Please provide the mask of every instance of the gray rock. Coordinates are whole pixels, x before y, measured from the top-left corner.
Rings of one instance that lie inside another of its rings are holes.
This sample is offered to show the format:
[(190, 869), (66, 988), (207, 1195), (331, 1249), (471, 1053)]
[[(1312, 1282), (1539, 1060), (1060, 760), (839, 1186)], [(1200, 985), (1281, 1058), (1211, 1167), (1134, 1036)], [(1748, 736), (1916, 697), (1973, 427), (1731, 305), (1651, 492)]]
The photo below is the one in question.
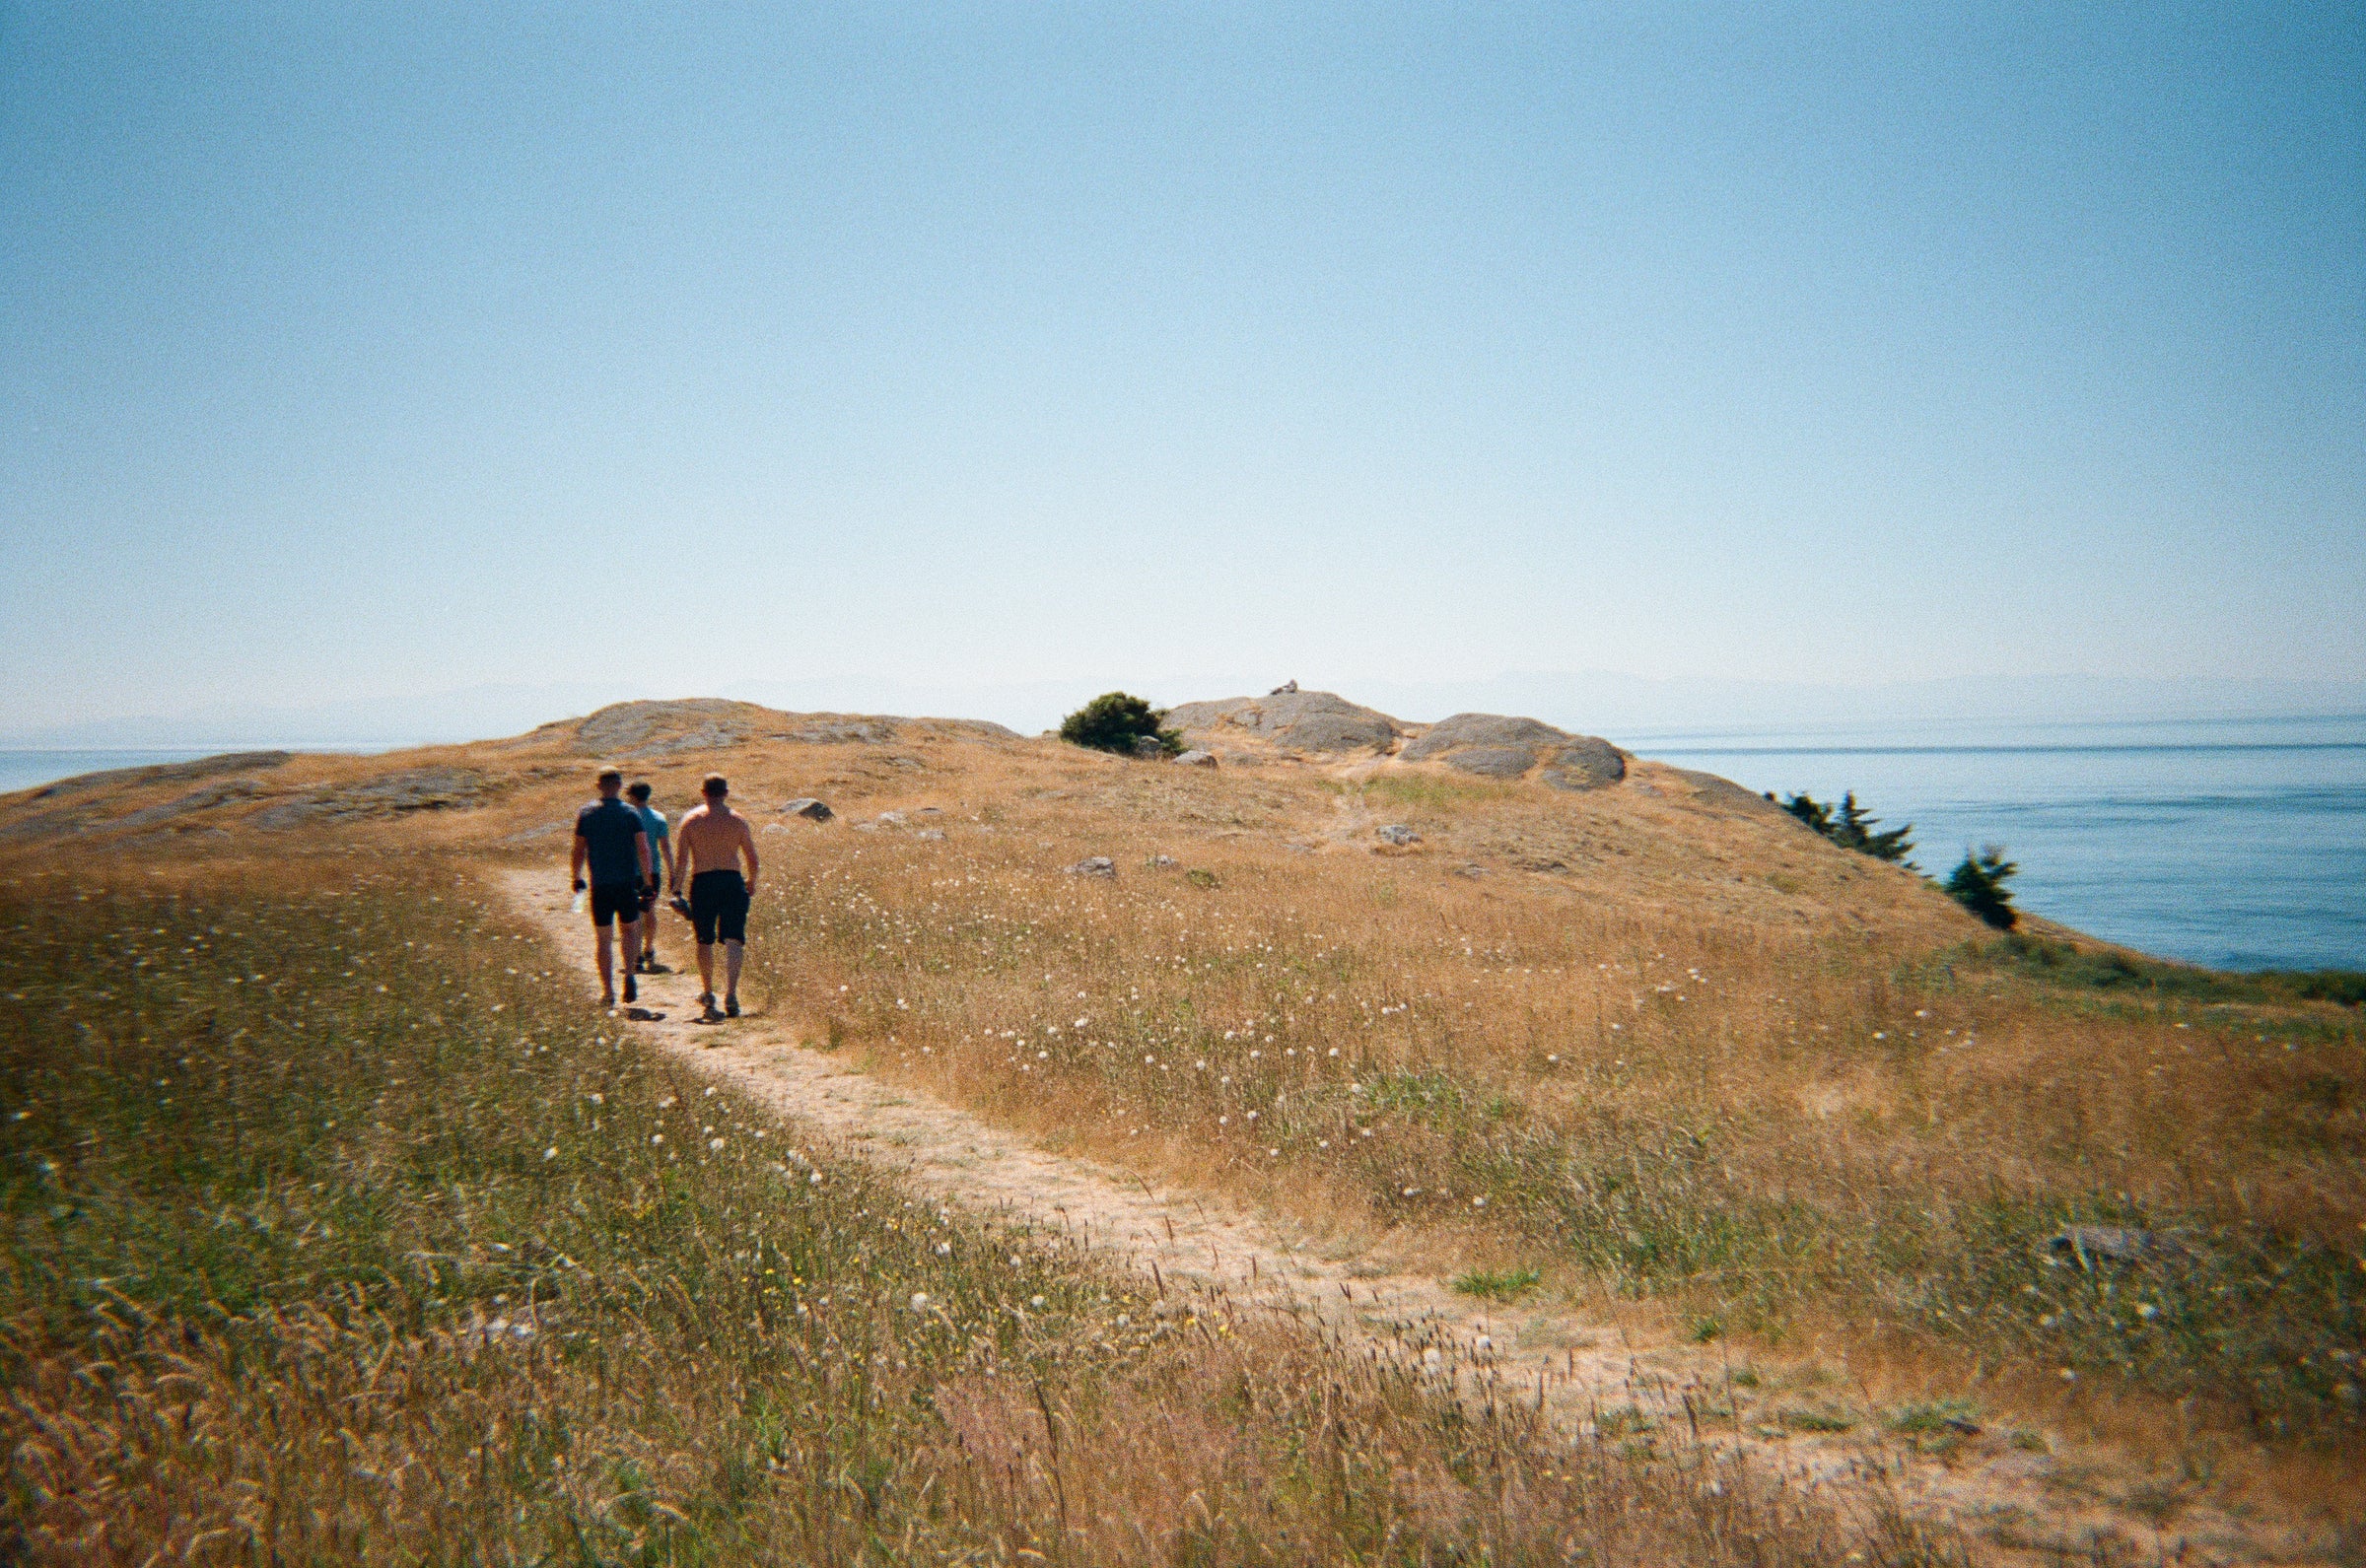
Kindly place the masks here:
[(220, 754), (187, 762), (100, 771), (59, 780), (27, 793), (26, 801), (53, 799), (107, 786), (136, 786), (150, 784), (192, 782), (228, 773), (250, 773), (277, 768), (292, 759), (292, 752), (276, 750)]
[(2048, 1251), (2076, 1258), (2082, 1267), (2092, 1267), (2095, 1261), (2131, 1262), (2140, 1261), (2160, 1250), (2162, 1244), (2153, 1233), (2139, 1229), (2117, 1226), (2080, 1224), (2067, 1226), (2048, 1239), (2045, 1245)]
[(879, 813), (875, 819), (877, 823), (883, 826), (902, 826), (908, 819), (903, 812), (891, 810)]
[(1286, 747), (1316, 752), (1389, 749), (1404, 731), (1400, 722), (1387, 715), (1349, 702), (1333, 693), (1285, 691), (1260, 698), (1238, 698), (1183, 705), (1167, 712), (1164, 722), (1189, 737), (1245, 734)]
[(575, 750), (595, 755), (645, 755), (686, 749), (685, 738), (669, 733), (686, 727), (709, 736), (711, 744), (732, 745), (744, 737), (747, 716), (756, 711), (744, 704), (721, 699), (687, 699), (668, 701), (635, 701), (608, 706), (580, 720), (575, 727)]
[(1571, 790), (1591, 789), (1618, 782), (1626, 776), (1626, 755), (1599, 737), (1572, 734), (1529, 717), (1460, 713), (1433, 725), (1406, 746), (1400, 755), (1407, 761), (1439, 760), (1462, 771), (1493, 778), (1516, 778), (1542, 765), (1544, 782), (1554, 787)]
[[(1735, 814), (1761, 817), (1771, 821), (1780, 821), (1789, 814), (1764, 796), (1720, 776), (1695, 770), (1673, 769), (1677, 778), (1693, 788), (1696, 802), (1716, 807)], [(1650, 789), (1655, 795), (1661, 791)]]
[(1455, 868), (1454, 874), (1470, 878), (1478, 878), (1487, 875), (1485, 868), (1479, 865), (1467, 863)]
[(824, 802), (814, 797), (800, 797), (788, 801), (780, 808), (783, 814), (817, 822), (830, 821), (836, 813)]
[(1620, 782), (1626, 775), (1625, 756), (1607, 741), (1591, 736), (1575, 736), (1547, 759), (1548, 765), (1541, 778), (1549, 786), (1571, 791), (1602, 787)]
[(1168, 869), (1176, 866), (1180, 863), (1175, 857), (1164, 854), (1156, 854), (1151, 857), (1149, 863), (1153, 869)]
[(939, 829), (922, 829), (915, 835), (918, 839), (928, 841), (943, 841), (946, 837), (945, 833)]
[(1064, 868), (1067, 874), (1099, 877), (1113, 879), (1118, 875), (1114, 860), (1107, 856), (1092, 856)]
[(243, 779), (213, 784), (173, 799), (145, 807), (94, 826), (107, 830), (135, 829), (147, 827), (200, 810), (251, 797), (264, 787), (258, 780)]
[(246, 818), (247, 825), (273, 831), (320, 821), (339, 822), (362, 818), (397, 816), (422, 811), (469, 808), (479, 804), (491, 786), (484, 775), (463, 769), (444, 767), (404, 770), (349, 785), (316, 787), (261, 808)]
[(1377, 837), (1389, 844), (1402, 847), (1421, 843), (1421, 836), (1409, 826), (1399, 824), (1382, 826), (1376, 830)]
[(1496, 779), (1518, 778), (1536, 764), (1536, 754), (1528, 749), (1505, 747), (1483, 747), (1449, 753), (1443, 759), (1446, 765), (1460, 771)]
[(1158, 737), (1151, 735), (1138, 735), (1133, 740), (1131, 750), (1136, 758), (1146, 760), (1155, 760), (1164, 755), (1164, 745)]
[(1213, 769), (1218, 767), (1218, 760), (1213, 752), (1195, 748), (1181, 753), (1173, 759), (1176, 764), (1184, 766)]

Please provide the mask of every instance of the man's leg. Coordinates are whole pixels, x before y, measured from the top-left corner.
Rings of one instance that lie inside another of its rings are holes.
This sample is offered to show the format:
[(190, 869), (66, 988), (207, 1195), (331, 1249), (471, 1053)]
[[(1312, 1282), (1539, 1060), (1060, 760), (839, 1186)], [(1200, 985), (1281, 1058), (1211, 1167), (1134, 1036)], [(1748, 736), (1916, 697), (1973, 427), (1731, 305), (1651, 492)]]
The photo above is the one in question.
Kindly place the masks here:
[(619, 920), (624, 972), (623, 992), (625, 1002), (632, 1002), (638, 1000), (635, 977), (639, 960), (639, 921)]
[(739, 940), (729, 940), (724, 943), (726, 958), (726, 1010), (735, 1016), (737, 1005), (736, 989), (744, 956), (744, 942)]
[(714, 993), (713, 972), (714, 966), (714, 943), (702, 942), (696, 945), (696, 958), (699, 975), (702, 999), (711, 1004)]
[(602, 987), (602, 1007), (613, 1007), (615, 1003), (615, 991), (613, 976), (615, 959), (613, 931), (609, 924), (598, 924), (596, 928), (597, 967)]

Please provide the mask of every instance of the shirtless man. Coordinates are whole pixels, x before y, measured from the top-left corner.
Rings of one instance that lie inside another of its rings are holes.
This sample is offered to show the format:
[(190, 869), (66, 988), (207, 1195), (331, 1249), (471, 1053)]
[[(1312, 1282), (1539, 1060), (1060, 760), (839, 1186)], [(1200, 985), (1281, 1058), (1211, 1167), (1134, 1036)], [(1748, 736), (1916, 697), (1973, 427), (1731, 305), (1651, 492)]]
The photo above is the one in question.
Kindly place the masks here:
[[(747, 914), (758, 874), (757, 851), (748, 821), (728, 806), (728, 783), (722, 775), (710, 775), (702, 782), (703, 804), (684, 813), (675, 825), (672, 881), (678, 887), (687, 879), (704, 1006), (708, 1020), (740, 1015), (736, 987), (743, 960)], [(722, 1014), (717, 1014), (713, 976), (714, 945), (720, 936), (726, 951), (726, 989)], [(738, 865), (744, 855), (744, 878)]]

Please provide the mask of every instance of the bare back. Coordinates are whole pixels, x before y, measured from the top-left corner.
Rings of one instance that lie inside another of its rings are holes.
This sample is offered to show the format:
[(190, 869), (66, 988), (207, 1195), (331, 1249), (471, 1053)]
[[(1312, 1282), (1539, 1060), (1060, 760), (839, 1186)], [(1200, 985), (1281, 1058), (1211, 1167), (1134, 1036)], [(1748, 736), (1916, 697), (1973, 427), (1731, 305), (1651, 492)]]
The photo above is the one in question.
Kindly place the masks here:
[(683, 877), (714, 871), (741, 871), (740, 856), (745, 858), (744, 873), (752, 887), (758, 863), (755, 845), (747, 819), (730, 809), (728, 803), (717, 801), (694, 807), (680, 818), (673, 832)]

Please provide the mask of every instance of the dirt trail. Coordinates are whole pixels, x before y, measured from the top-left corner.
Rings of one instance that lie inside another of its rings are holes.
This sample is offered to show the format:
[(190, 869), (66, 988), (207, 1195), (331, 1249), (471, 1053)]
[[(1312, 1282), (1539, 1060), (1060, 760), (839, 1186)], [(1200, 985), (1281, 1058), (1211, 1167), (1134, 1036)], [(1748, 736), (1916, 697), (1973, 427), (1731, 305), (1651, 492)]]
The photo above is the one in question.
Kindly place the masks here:
[[(1128, 1171), (1040, 1149), (924, 1092), (871, 1077), (848, 1060), (803, 1047), (810, 1032), (759, 1012), (720, 1025), (699, 1025), (695, 972), (640, 979), (642, 1009), (661, 1016), (631, 1024), (668, 1052), (827, 1136), (972, 1209), (1010, 1211), (1071, 1235), (1171, 1289), (1220, 1292), (1236, 1307), (1284, 1312), (1395, 1357), (1420, 1361), (1477, 1393), (1538, 1403), (1572, 1434), (1613, 1442), (1655, 1428), (1811, 1488), (1844, 1487), (1867, 1502), (1879, 1495), (1916, 1516), (1949, 1519), (2004, 1560), (2113, 1543), (2151, 1559), (2223, 1562), (2306, 1560), (2286, 1543), (2276, 1550), (2218, 1511), (2190, 1506), (2163, 1530), (2097, 1497), (2100, 1466), (2014, 1447), (1995, 1431), (1957, 1438), (1937, 1457), (1868, 1428), (1844, 1434), (1782, 1429), (1774, 1401), (1736, 1384), (1713, 1347), (1634, 1343), (1623, 1329), (1547, 1307), (1478, 1307), (1429, 1276), (1377, 1271), (1363, 1256), (1341, 1256), (1281, 1222), (1214, 1194), (1152, 1184)], [(589, 979), (596, 973), (592, 933), (553, 872), (508, 871), (502, 888)], [(689, 959), (677, 937), (666, 958)]]

